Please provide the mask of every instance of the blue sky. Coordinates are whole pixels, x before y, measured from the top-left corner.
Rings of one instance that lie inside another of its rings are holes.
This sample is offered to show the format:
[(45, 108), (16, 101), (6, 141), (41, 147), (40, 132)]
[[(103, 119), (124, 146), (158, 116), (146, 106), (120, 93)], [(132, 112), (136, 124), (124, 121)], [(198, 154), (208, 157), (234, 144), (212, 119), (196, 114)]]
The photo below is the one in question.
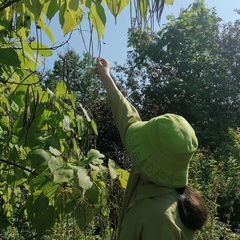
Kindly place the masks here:
[[(105, 12), (107, 16), (107, 22), (105, 27), (105, 31), (101, 46), (101, 57), (107, 58), (112, 66), (115, 62), (122, 64), (124, 63), (127, 55), (127, 31), (130, 24), (129, 8), (127, 6), (120, 14), (117, 19), (117, 24), (115, 24), (114, 18), (111, 14), (107, 8)], [(240, 15), (239, 15), (233, 10), (240, 7), (240, 0), (205, 0), (205, 3), (208, 8), (212, 8), (215, 7), (217, 12), (218, 16), (222, 18), (223, 22), (235, 21), (236, 19), (240, 19)], [(54, 55), (46, 59), (46, 66), (51, 69), (53, 65), (54, 61), (57, 57), (57, 53), (64, 53), (69, 47), (73, 49), (81, 55), (85, 50), (83, 42), (81, 36), (76, 30), (72, 35), (71, 40), (63, 47), (55, 51)], [(173, 14), (174, 16), (178, 16), (180, 12), (181, 8), (187, 8), (194, 0), (175, 0), (173, 5), (165, 6), (160, 26), (155, 25), (156, 29), (154, 30), (159, 30), (166, 21), (166, 16)], [(50, 28), (54, 29), (55, 40), (58, 44), (62, 42), (68, 38), (68, 34), (65, 38), (63, 35), (57, 18), (50, 23)], [(90, 36), (88, 29), (87, 20), (83, 20), (82, 29), (84, 30), (83, 35), (87, 44)], [(94, 53), (97, 57), (99, 53), (98, 42), (94, 34)]]

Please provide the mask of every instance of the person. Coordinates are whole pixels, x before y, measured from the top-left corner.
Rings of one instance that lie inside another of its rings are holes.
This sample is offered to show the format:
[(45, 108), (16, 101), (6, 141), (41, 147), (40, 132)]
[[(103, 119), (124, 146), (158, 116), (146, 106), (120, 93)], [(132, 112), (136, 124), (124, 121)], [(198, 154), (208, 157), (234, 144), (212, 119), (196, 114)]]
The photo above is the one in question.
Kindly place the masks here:
[(194, 189), (188, 186), (188, 176), (189, 164), (192, 157), (198, 146), (198, 141), (193, 129), (187, 121), (179, 115), (167, 113), (163, 115), (153, 118), (148, 121), (142, 121), (137, 111), (132, 105), (122, 94), (116, 85), (110, 74), (110, 64), (105, 58), (97, 58), (97, 65), (95, 71), (103, 83), (107, 93), (107, 102), (110, 107), (124, 146), (132, 163), (130, 174), (124, 197), (123, 204), (119, 221), (118, 240), (189, 240), (194, 238), (195, 231), (202, 228), (207, 219), (207, 210), (205, 202), (201, 194)]

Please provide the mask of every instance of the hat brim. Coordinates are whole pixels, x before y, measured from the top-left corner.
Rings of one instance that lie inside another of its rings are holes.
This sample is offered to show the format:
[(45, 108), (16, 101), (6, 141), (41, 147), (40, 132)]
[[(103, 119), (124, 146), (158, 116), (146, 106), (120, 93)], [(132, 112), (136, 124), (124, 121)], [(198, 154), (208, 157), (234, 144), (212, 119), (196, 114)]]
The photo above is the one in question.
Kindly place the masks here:
[(148, 122), (144, 121), (134, 123), (128, 128), (125, 141), (126, 145), (126, 149), (129, 155), (130, 159), (134, 165), (138, 166), (139, 170), (151, 181), (162, 186), (169, 187), (174, 187), (174, 188), (187, 186), (188, 182), (188, 178), (189, 162), (192, 157), (193, 153), (184, 154), (184, 156), (179, 155), (179, 161), (174, 161), (165, 154), (164, 150), (159, 149), (157, 156), (149, 151), (150, 138), (148, 136)]

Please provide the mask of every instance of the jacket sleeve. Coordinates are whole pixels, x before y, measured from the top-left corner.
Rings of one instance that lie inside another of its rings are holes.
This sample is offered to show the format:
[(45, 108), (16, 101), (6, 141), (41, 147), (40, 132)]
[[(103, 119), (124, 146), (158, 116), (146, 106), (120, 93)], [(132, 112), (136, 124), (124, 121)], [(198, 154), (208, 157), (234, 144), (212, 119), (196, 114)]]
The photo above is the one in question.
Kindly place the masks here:
[(113, 91), (107, 98), (107, 103), (110, 107), (113, 114), (114, 120), (121, 137), (121, 139), (124, 145), (126, 132), (129, 126), (133, 123), (137, 121), (141, 121), (141, 119), (137, 111), (127, 99), (122, 95), (120, 91)]

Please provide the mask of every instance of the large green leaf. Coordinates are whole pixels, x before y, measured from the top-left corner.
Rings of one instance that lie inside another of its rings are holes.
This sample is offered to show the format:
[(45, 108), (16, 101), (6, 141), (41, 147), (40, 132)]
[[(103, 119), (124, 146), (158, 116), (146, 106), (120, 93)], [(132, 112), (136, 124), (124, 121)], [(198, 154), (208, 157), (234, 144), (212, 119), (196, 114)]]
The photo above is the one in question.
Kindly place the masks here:
[(100, 187), (99, 189), (97, 185), (93, 185), (93, 186), (85, 191), (84, 195), (87, 199), (88, 203), (93, 204), (98, 204), (100, 199), (100, 190), (101, 192)]
[(63, 166), (62, 162), (56, 157), (52, 156), (48, 162), (48, 165), (52, 173), (56, 172), (55, 171)]
[(46, 14), (47, 18), (50, 20), (52, 19), (59, 9), (59, 5), (58, 0), (50, 0), (49, 3)]
[(78, 10), (79, 4), (79, 0), (69, 0), (69, 9), (76, 11)]
[(70, 169), (58, 168), (55, 172), (54, 170), (53, 176), (54, 174), (54, 182), (57, 183), (69, 182), (74, 177), (74, 173), (72, 169)]
[(43, 193), (45, 197), (49, 198), (53, 198), (59, 186), (53, 182), (52, 175), (51, 173), (45, 171), (40, 174), (33, 179), (30, 184), (31, 187), (33, 192), (37, 191), (41, 191)]
[(94, 3), (96, 4), (90, 7), (89, 18), (97, 32), (98, 37), (99, 41), (103, 35), (105, 27), (106, 21), (106, 17), (104, 9), (101, 5), (100, 3)]
[(67, 93), (67, 87), (64, 81), (62, 80), (61, 80), (57, 83), (56, 90), (56, 97), (63, 97), (64, 94), (64, 97)]
[(55, 222), (54, 206), (50, 205), (49, 204), (49, 199), (43, 194), (38, 195), (40, 196), (34, 196), (32, 195), (28, 197), (27, 204), (27, 211), (28, 217), (33, 226), (39, 234), (43, 233), (47, 230), (52, 228)]
[(42, 164), (47, 164), (47, 163), (50, 159), (51, 158), (51, 154), (43, 149), (35, 149), (37, 150), (33, 150), (29, 155), (30, 163), (31, 163), (31, 167), (37, 169), (35, 168), (39, 168)]
[(36, 0), (32, 1), (28, 0), (23, 2), (28, 9), (30, 13), (31, 12), (34, 16), (35, 20), (36, 23), (41, 15), (43, 9), (44, 3), (44, 1), (40, 0)]
[[(87, 159), (88, 157), (89, 162), (94, 162), (95, 164), (98, 160), (99, 162), (99, 159), (106, 157), (105, 156), (99, 152), (99, 151), (95, 149), (91, 149), (87, 154)], [(101, 162), (99, 163), (102, 163), (102, 159)]]
[(89, 206), (87, 206), (84, 204), (79, 205), (74, 209), (74, 213), (73, 214), (76, 221), (80, 229), (80, 230), (84, 230), (87, 224), (92, 221), (92, 220), (94, 216), (94, 211), (93, 207)]
[(79, 168), (77, 172), (78, 177), (79, 181), (79, 186), (83, 188), (84, 189), (88, 189), (92, 187), (93, 183), (88, 175), (87, 171), (85, 169), (81, 168)]
[[(110, 0), (103, 0), (104, 2), (108, 7), (110, 11), (115, 18), (116, 20), (116, 18), (120, 13), (123, 9), (125, 7), (129, 4), (129, 0), (114, 0), (116, 1)], [(148, 1), (144, 0), (142, 1), (146, 2)]]
[(5, 57), (0, 57), (0, 64), (2, 64), (12, 66), (20, 67), (20, 63), (21, 63), (20, 61), (17, 53), (14, 49), (10, 48), (0, 48), (0, 56), (4, 56)]
[(78, 5), (77, 9), (76, 6), (76, 1), (70, 0), (66, 1), (64, 1), (61, 6), (59, 14), (59, 19), (62, 29), (64, 35), (66, 35), (70, 32), (74, 30), (80, 23), (82, 20), (83, 16), (83, 12), (82, 8)]

